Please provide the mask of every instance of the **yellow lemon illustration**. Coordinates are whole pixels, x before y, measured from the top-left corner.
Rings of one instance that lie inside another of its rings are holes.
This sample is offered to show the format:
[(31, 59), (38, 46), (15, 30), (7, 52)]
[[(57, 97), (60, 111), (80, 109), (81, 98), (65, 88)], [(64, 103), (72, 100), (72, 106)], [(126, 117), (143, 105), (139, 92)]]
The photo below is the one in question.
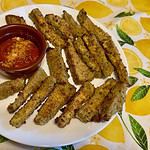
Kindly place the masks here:
[(28, 4), (27, 0), (15, 0), (15, 2), (12, 0), (2, 0), (1, 3), (1, 7), (3, 11), (6, 11), (17, 7), (27, 5)]
[(43, 4), (41, 3), (45, 4), (43, 3), (48, 4), (60, 4), (60, 0), (31, 0), (35, 3)]
[(136, 86), (132, 88), (128, 91), (126, 99), (126, 103), (125, 104), (126, 108), (125, 108), (127, 112), (128, 112), (135, 115), (146, 115), (150, 114), (150, 89), (149, 91), (145, 97), (141, 99), (136, 101), (132, 101), (131, 99), (133, 94), (135, 91), (139, 86)]
[(118, 118), (116, 116), (111, 123), (105, 128), (101, 131), (100, 130), (99, 134), (106, 139), (111, 141), (114, 142), (120, 142), (124, 143), (125, 142), (124, 133), (122, 126)]
[(149, 59), (150, 59), (150, 39), (142, 39), (140, 40), (139, 40), (135, 42), (135, 46), (141, 51), (141, 53)]
[(137, 10), (145, 12), (149, 12), (150, 10), (150, 0), (131, 0), (131, 1), (133, 5)]
[(127, 59), (129, 69), (129, 73), (130, 75), (134, 75), (138, 72), (133, 68), (141, 68), (142, 66), (142, 62), (140, 58), (138, 57), (136, 53), (129, 49), (125, 48), (123, 48), (125, 55)]
[(122, 7), (127, 5), (128, 4), (128, 0), (107, 0), (108, 3), (115, 6)]
[(141, 23), (143, 27), (146, 31), (150, 32), (150, 18), (141, 17), (140, 20)]
[(122, 17), (120, 24), (120, 28), (125, 32), (130, 35), (135, 35), (133, 36), (138, 35), (142, 32), (142, 30), (140, 24), (133, 18), (131, 17), (124, 17), (123, 19)]
[(83, 8), (86, 10), (89, 15), (94, 17), (96, 18), (100, 18), (105, 17), (111, 14), (112, 12), (112, 10), (103, 4), (95, 1), (87, 1), (80, 3), (76, 8), (76, 9), (81, 10)]
[(79, 150), (107, 150), (109, 149), (105, 147), (100, 145), (96, 145), (88, 144), (90, 145), (86, 145), (80, 148)]

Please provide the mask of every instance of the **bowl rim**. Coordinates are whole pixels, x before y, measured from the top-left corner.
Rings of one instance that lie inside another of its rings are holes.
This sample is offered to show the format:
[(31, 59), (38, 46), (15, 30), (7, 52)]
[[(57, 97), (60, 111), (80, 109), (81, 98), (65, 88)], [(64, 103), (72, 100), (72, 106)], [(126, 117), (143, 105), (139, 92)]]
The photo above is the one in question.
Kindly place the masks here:
[[(40, 63), (43, 59), (45, 55), (47, 46), (46, 41), (42, 33), (32, 26), (24, 24), (7, 24), (9, 25), (4, 25), (0, 27), (0, 31), (1, 30), (9, 28), (16, 28), (15, 32), (18, 29), (15, 27), (21, 27), (23, 30), (23, 28), (27, 30), (33, 31), (38, 37), (40, 37), (42, 45), (42, 47), (40, 55), (38, 58), (33, 64), (26, 67), (17, 69), (9, 68), (1, 67), (0, 65), (0, 70), (4, 71), (4, 72), (13, 74), (14, 73), (19, 72), (17, 73), (21, 72), (19, 73), (26, 71), (27, 71), (33, 68), (39, 64), (40, 64)], [(35, 37), (36, 39), (36, 36), (32, 36)], [(12, 32), (7, 32), (10, 33)], [(32, 33), (31, 35), (33, 35)], [(35, 45), (37, 45), (36, 43)], [(9, 35), (8, 36), (9, 38)]]

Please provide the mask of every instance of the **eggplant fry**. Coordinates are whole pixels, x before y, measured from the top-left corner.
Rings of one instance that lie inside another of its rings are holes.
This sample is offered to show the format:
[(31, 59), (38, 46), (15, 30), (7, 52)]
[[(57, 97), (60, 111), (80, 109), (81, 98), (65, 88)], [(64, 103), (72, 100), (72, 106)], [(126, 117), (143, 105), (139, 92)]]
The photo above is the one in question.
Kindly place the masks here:
[(102, 104), (99, 110), (98, 114), (95, 115), (92, 119), (92, 121), (98, 122), (103, 121), (107, 121), (117, 112), (121, 112), (122, 110), (123, 104), (125, 100), (126, 91), (126, 87), (124, 83), (118, 82), (117, 83), (111, 90), (110, 93), (109, 92)]
[(79, 36), (80, 37), (87, 32), (86, 31), (86, 30), (79, 25), (74, 19), (71, 15), (64, 10), (63, 13), (63, 15), (62, 16), (65, 21), (70, 25), (71, 31), (74, 37), (78, 37)]
[(67, 72), (67, 68), (66, 68), (65, 64), (61, 55), (61, 50), (56, 48), (53, 49), (49, 48), (47, 52), (46, 58), (47, 56), (47, 61), (50, 72), (51, 75), (56, 78), (57, 83), (64, 84), (62, 83), (66, 83), (68, 82), (68, 78), (69, 76)]
[(2, 100), (20, 91), (24, 88), (25, 84), (25, 79), (23, 78), (17, 78), (17, 79), (4, 82), (0, 84), (0, 100)]
[(54, 89), (52, 93), (51, 91), (51, 93), (46, 101), (41, 107), (38, 112), (38, 113), (34, 119), (34, 122), (39, 125), (43, 125), (47, 123), (47, 122), (53, 118), (60, 109), (61, 108), (69, 101), (71, 97), (75, 94), (76, 90), (74, 86), (68, 83), (63, 85), (59, 84), (56, 84), (55, 88)]
[(63, 113), (57, 118), (56, 119), (55, 121), (57, 125), (61, 128), (65, 127), (66, 125), (70, 123), (71, 119), (74, 117), (75, 113), (75, 111), (79, 109), (85, 101), (86, 101), (93, 95), (94, 91), (94, 86), (89, 82), (85, 82), (81, 87), (78, 92), (74, 95), (70, 102), (71, 103), (68, 103)]
[(64, 39), (61, 38), (61, 36), (57, 34), (52, 26), (47, 24), (46, 20), (45, 19), (42, 14), (38, 8), (33, 9), (30, 13), (29, 16), (29, 17), (32, 21), (38, 30), (40, 30), (48, 41), (54, 45), (54, 46), (62, 48), (65, 46), (65, 42)]
[(43, 69), (41, 68), (39, 68), (30, 78), (27, 84), (23, 90), (24, 91), (19, 92), (18, 96), (17, 97), (13, 103), (9, 104), (8, 108), (7, 109), (9, 113), (12, 113), (16, 111), (21, 105), (25, 103), (27, 99), (30, 95), (31, 94), (33, 94), (40, 86), (40, 85), (42, 82), (47, 76), (47, 75)]
[(87, 15), (83, 8), (79, 13), (77, 17), (77, 19), (81, 25), (82, 26), (89, 32), (94, 33), (99, 42), (102, 46), (103, 47), (108, 58), (110, 62), (111, 62), (115, 69), (117, 74), (120, 81), (125, 83), (128, 84), (128, 74), (126, 68), (123, 63), (120, 57), (120, 55), (117, 49), (110, 36), (111, 35), (107, 35), (109, 34), (105, 32), (99, 27), (98, 27), (95, 25), (94, 24)]
[(81, 37), (78, 37), (74, 42), (74, 46), (77, 52), (86, 65), (92, 70), (97, 72), (100, 71), (100, 68), (98, 64), (94, 58), (93, 55), (92, 57), (89, 51), (84, 44), (84, 43)]
[(45, 17), (46, 22), (51, 25), (62, 33), (63, 37), (73, 39), (73, 37), (71, 29), (69, 25), (64, 19), (59, 16), (52, 14), (47, 14)]
[(67, 62), (69, 66), (71, 72), (72, 78), (73, 76), (73, 81), (77, 84), (81, 84), (87, 81), (91, 81), (94, 77), (94, 74), (86, 65), (81, 59), (77, 53), (71, 40), (69, 38), (68, 40), (68, 44), (66, 48), (65, 47), (65, 52), (67, 60)]
[(7, 24), (26, 24), (26, 23), (23, 17), (18, 16), (14, 15), (6, 15), (5, 18)]
[(76, 119), (77, 117), (80, 121), (84, 122), (90, 122), (93, 117), (94, 116), (98, 113), (100, 106), (101, 108), (102, 103), (104, 100), (104, 99), (108, 94), (112, 88), (116, 85), (117, 81), (111, 78), (112, 79), (108, 79), (104, 84), (99, 87), (95, 89), (95, 93), (94, 94), (89, 101), (86, 102), (88, 103), (86, 103), (78, 110), (76, 114)]
[[(120, 57), (120, 54), (118, 53), (106, 53), (107, 56), (114, 67), (118, 78), (120, 81), (124, 83), (128, 86), (129, 83), (128, 78), (128, 73), (125, 66), (124, 65)], [(111, 49), (112, 47), (112, 43), (111, 45), (109, 40), (107, 40), (103, 45), (104, 49)]]
[(104, 77), (107, 77), (111, 75), (113, 71), (113, 67), (109, 61), (107, 60), (104, 50), (101, 46), (97, 40), (95, 35), (93, 34), (88, 34), (90, 35), (85, 35), (84, 34), (83, 39), (89, 50), (91, 54), (95, 59), (99, 65), (99, 66), (101, 69), (102, 73)]
[(22, 124), (24, 124), (27, 119), (34, 111), (45, 99), (48, 95), (53, 89), (56, 82), (55, 78), (51, 76), (48, 76), (43, 82), (40, 87), (34, 94), (31, 99), (27, 101), (27, 102), (22, 108), (17, 111), (10, 121), (10, 123), (11, 125), (17, 127), (15, 128), (19, 128)]
[[(95, 35), (98, 39), (99, 40), (101, 39), (102, 41), (101, 42), (99, 41), (101, 43), (108, 39), (111, 39), (110, 35), (102, 30), (102, 29), (94, 24), (87, 15), (87, 12), (83, 9), (81, 10), (80, 11), (78, 15), (77, 14), (77, 19), (81, 26), (83, 26), (88, 32), (92, 33), (96, 34)], [(113, 49), (115, 50), (116, 53), (117, 51), (117, 49)], [(111, 49), (110, 51), (112, 51)]]

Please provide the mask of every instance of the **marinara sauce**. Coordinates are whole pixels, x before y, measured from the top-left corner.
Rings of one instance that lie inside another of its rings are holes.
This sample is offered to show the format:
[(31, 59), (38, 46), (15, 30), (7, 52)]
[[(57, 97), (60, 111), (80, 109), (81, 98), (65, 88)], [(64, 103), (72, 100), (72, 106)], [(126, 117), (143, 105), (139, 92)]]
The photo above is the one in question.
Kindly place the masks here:
[(37, 60), (40, 55), (40, 51), (36, 45), (31, 41), (20, 37), (14, 37), (12, 38), (7, 40), (1, 43), (0, 44), (0, 63), (1, 67), (7, 68), (10, 69), (19, 69), (30, 66), (31, 65)]

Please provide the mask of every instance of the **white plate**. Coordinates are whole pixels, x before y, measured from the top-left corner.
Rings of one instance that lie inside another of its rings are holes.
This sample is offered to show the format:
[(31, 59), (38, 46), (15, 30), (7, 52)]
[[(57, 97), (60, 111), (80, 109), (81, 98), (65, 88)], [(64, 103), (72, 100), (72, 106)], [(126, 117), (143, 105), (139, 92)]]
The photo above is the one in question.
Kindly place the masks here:
[[(34, 125), (33, 119), (38, 111), (35, 111), (33, 115), (27, 120), (26, 124), (22, 125), (21, 127), (17, 129), (8, 124), (10, 119), (11, 119), (12, 115), (7, 112), (7, 107), (10, 102), (14, 101), (16, 95), (13, 95), (6, 99), (7, 100), (0, 101), (0, 134), (12, 140), (23, 144), (35, 146), (49, 147), (66, 145), (75, 143), (85, 139), (95, 134), (109, 124), (112, 119), (108, 122), (102, 123), (85, 123), (87, 124), (82, 123), (76, 119), (73, 119), (70, 124), (66, 127), (61, 129), (62, 128), (58, 128), (54, 123), (54, 120), (48, 121), (50, 122), (43, 126)], [(63, 10), (65, 10), (69, 13), (75, 18), (78, 12), (78, 11), (75, 10), (70, 8), (61, 6), (53, 5), (47, 5), (43, 4), (45, 5), (33, 5), (22, 7), (15, 9), (9, 11), (0, 15), (0, 24), (1, 26), (6, 24), (5, 20), (5, 16), (9, 14), (20, 15), (18, 16), (23, 16), (27, 23), (31, 25), (33, 25), (31, 21), (28, 17), (29, 11), (30, 13), (32, 9), (37, 7), (41, 10), (44, 15), (48, 13), (53, 13), (57, 15), (61, 15)], [(103, 30), (109, 33), (112, 37), (115, 44), (119, 50), (122, 59), (124, 64), (127, 66), (127, 63), (123, 52), (122, 49), (115, 38), (113, 37), (111, 32), (109, 31), (102, 25), (98, 22), (91, 18), (95, 24), (99, 25)], [(94, 80), (92, 83), (96, 86), (100, 85), (105, 81), (99, 80)], [(45, 59), (44, 59), (42, 63), (42, 66), (48, 74), (48, 68)], [(8, 79), (6, 79), (2, 76), (0, 76), (0, 82), (3, 82)]]

